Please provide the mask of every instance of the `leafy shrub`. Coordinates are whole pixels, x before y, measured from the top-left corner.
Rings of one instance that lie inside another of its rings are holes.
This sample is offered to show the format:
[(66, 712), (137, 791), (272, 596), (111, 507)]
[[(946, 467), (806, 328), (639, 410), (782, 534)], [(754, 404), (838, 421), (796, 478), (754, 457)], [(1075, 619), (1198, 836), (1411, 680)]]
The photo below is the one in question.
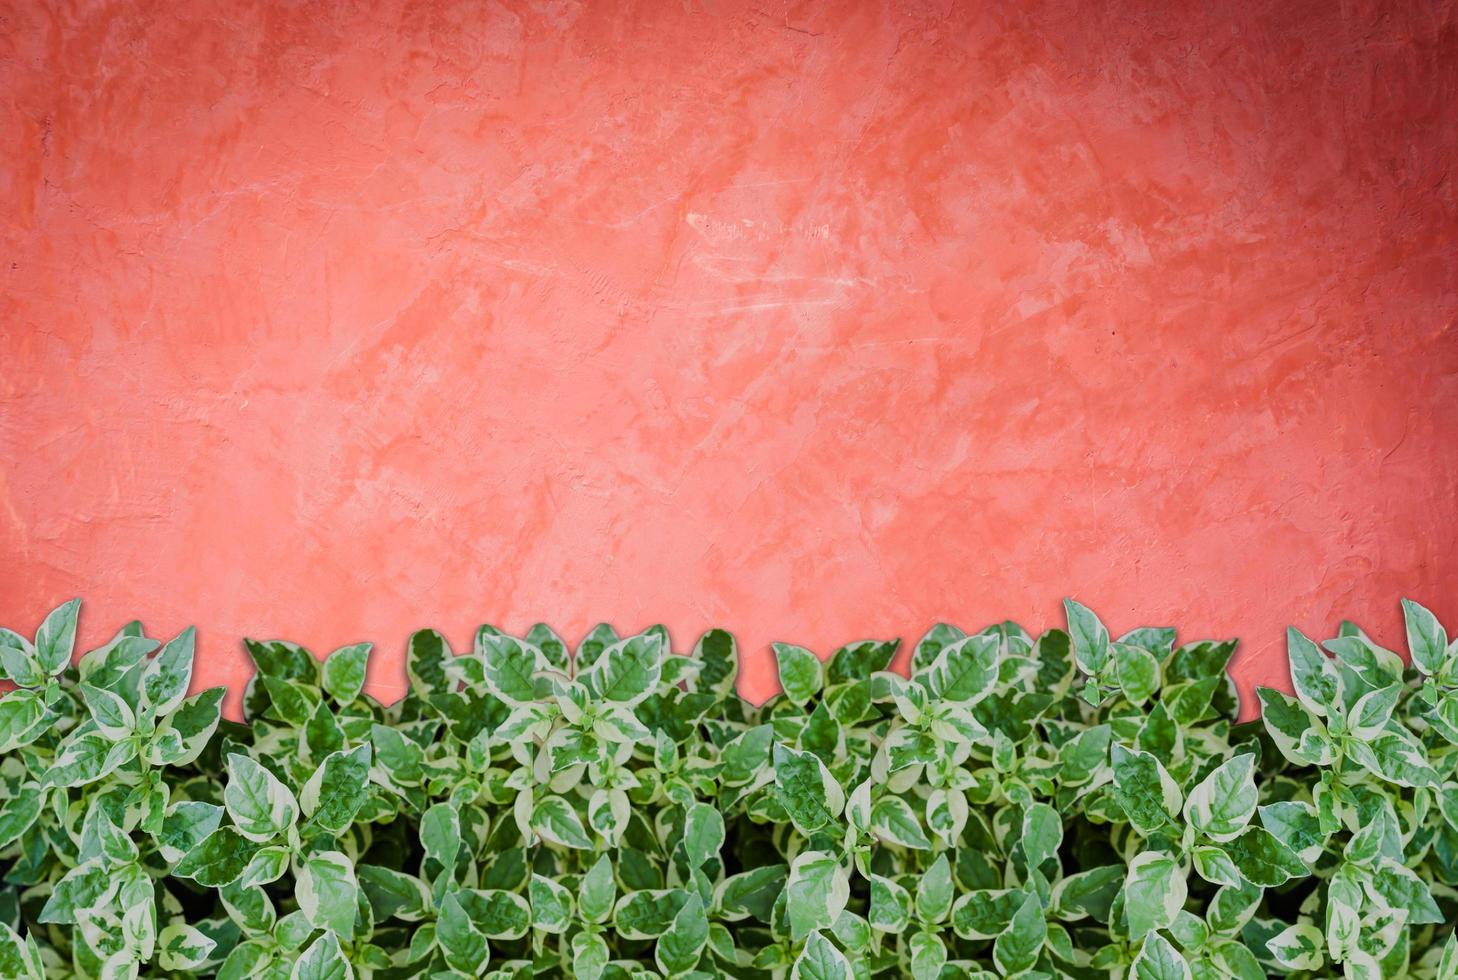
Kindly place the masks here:
[(1455, 977), (1458, 955), (1447, 924), (1458, 907), (1458, 650), (1427, 610), (1405, 602), (1412, 668), (1348, 623), (1322, 647), (1290, 632), (1292, 695), (1261, 690), (1264, 725), (1234, 726), (1238, 705), (1225, 671), (1234, 643), (1176, 643), (1173, 629), (1139, 629), (1115, 641), (1088, 608), (1067, 602), (1068, 628), (1034, 637), (1008, 622), (973, 635), (939, 624), (910, 653), (910, 678), (888, 671), (897, 643), (869, 641), (841, 647), (825, 662), (797, 646), (775, 646), (783, 693), (757, 709), (735, 697), (735, 641), (712, 630), (685, 656), (672, 655), (662, 628), (623, 638), (601, 625), (573, 652), (543, 625), (519, 639), (482, 626), (470, 654), (455, 656), (438, 632), (417, 632), (408, 645), (409, 696), (388, 708), (362, 694), (369, 646), (345, 646), (322, 661), (290, 642), (247, 642), (258, 672), (243, 694), (247, 725), (220, 720), (221, 689), (191, 695), (192, 630), (160, 645), (134, 623), (71, 667), (78, 603), (53, 611), (33, 639), (0, 632), (0, 668), (20, 689), (0, 699), (0, 977), (195, 977), (257, 978), (556, 977), (928, 978), (1022, 976), (1189, 978), (1288, 976)]

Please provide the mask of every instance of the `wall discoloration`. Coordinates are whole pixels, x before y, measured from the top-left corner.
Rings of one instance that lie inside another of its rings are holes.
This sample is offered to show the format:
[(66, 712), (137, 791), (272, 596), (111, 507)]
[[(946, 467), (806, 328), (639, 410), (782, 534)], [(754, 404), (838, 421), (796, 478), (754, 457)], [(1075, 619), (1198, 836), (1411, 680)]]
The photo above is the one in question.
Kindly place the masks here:
[(0, 459), (0, 622), (29, 626), (54, 602), (83, 593), (83, 642), (98, 642), (134, 613), (160, 634), (199, 625), (204, 685), (244, 676), (240, 634), (288, 635), (321, 650), (366, 637), (386, 651), (370, 683), (385, 698), (401, 691), (403, 637), (432, 624), (463, 645), (478, 620), (520, 630), (541, 617), (578, 636), (600, 617), (632, 629), (661, 618), (684, 644), (710, 623), (735, 628), (751, 654), (743, 690), (757, 699), (773, 687), (769, 640), (815, 644), (1016, 615), (1032, 628), (1056, 623), (1059, 597), (1076, 593), (1118, 629), (1151, 622), (1246, 638), (1235, 672), (1242, 683), (1279, 681), (1284, 624), (1321, 632), (1349, 614), (1396, 644), (1400, 593), (1458, 621), (1458, 207), (1451, 170), (1458, 155), (1458, 14), (1454, 3), (1327, 5), (1248, 0), (1221, 14), (1154, 3), (978, 5), (845, 3), (243, 4), (0, 1)]

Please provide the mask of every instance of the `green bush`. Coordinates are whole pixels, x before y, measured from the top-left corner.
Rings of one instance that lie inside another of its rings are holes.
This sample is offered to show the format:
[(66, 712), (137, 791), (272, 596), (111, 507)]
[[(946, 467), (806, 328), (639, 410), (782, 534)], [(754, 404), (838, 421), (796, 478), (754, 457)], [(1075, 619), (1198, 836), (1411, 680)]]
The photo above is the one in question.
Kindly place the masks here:
[(519, 639), (482, 626), (471, 652), (457, 657), (436, 631), (415, 633), (408, 648), (409, 696), (388, 708), (362, 694), (369, 646), (345, 646), (322, 661), (290, 642), (247, 642), (258, 671), (243, 695), (247, 725), (220, 720), (221, 689), (191, 695), (192, 630), (160, 645), (134, 624), (71, 666), (78, 602), (52, 612), (33, 640), (0, 630), (0, 668), (20, 689), (0, 699), (0, 976), (297, 978), (512, 977), (638, 978), (1063, 977), (1458, 977), (1450, 923), (1458, 906), (1458, 650), (1427, 610), (1405, 602), (1412, 668), (1348, 623), (1322, 648), (1293, 630), (1288, 638), (1294, 696), (1261, 690), (1264, 724), (1236, 726), (1237, 699), (1225, 672), (1233, 642), (1176, 643), (1173, 629), (1139, 629), (1115, 641), (1087, 607), (1067, 602), (1068, 628), (1034, 637), (1008, 622), (973, 635), (939, 624), (911, 652), (909, 677), (888, 671), (897, 642), (854, 642), (823, 661), (800, 646), (775, 646), (783, 693), (757, 709), (735, 696), (737, 652), (731, 635), (712, 630), (685, 656), (672, 655), (662, 627), (624, 638), (599, 625), (574, 652), (543, 625)]

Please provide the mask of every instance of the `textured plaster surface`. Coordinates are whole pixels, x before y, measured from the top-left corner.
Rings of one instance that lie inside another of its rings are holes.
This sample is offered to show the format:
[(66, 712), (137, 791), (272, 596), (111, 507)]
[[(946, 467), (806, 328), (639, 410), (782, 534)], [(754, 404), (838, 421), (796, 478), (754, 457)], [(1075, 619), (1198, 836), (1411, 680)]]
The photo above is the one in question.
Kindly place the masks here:
[(1116, 631), (1147, 623), (1245, 640), (1233, 670), (1241, 684), (1282, 681), (1284, 625), (1329, 632), (1347, 615), (1397, 645), (1402, 593), (1458, 622), (1458, 9), (1453, 2), (1019, 3), (444, 2), (286, 3), (0, 0), (0, 622), (29, 630), (53, 603), (84, 595), (82, 643), (96, 644), (134, 615), (159, 635), (196, 622), (203, 653), (196, 684), (237, 683), (248, 673), (240, 636), (287, 636), (319, 650), (366, 638), (379, 644), (370, 689), (387, 700), (402, 692), (404, 637), (431, 624), (463, 647), (481, 620), (517, 631), (546, 618), (574, 640), (601, 618), (629, 630), (663, 620), (685, 647), (709, 624), (733, 628), (747, 651), (743, 692), (758, 699), (774, 688), (770, 640), (819, 645), (1013, 616), (1035, 629), (1057, 624), (1063, 594), (1089, 602)]

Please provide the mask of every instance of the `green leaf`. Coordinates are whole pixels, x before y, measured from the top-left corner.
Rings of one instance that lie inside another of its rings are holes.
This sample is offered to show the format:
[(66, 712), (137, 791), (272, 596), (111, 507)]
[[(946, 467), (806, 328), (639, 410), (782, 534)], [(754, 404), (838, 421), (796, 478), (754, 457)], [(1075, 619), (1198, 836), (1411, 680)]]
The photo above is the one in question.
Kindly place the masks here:
[(826, 664), (826, 685), (836, 685), (868, 679), (873, 673), (887, 669), (899, 644), (899, 639), (886, 641), (865, 640), (843, 646), (832, 653)]
[(1448, 939), (1444, 944), (1436, 975), (1438, 980), (1458, 980), (1458, 932), (1449, 933)]
[(1143, 944), (1130, 969), (1130, 980), (1191, 980), (1191, 971), (1188, 963), (1173, 946), (1158, 933), (1151, 933), (1145, 937)]
[(407, 649), (406, 669), (415, 693), (421, 697), (447, 690), (450, 685), (448, 667), (454, 658), (450, 645), (440, 633), (430, 628), (417, 631), (410, 636)]
[(589, 632), (579, 645), (575, 657), (575, 665), (579, 675), (596, 663), (605, 649), (619, 639), (618, 634), (609, 624), (600, 623)]
[(1446, 921), (1443, 914), (1433, 899), (1429, 885), (1411, 870), (1390, 859), (1385, 859), (1372, 875), (1371, 888), (1388, 908), (1401, 910), (1407, 913), (1407, 921), (1413, 925), (1436, 924)]
[(321, 672), (323, 689), (340, 705), (348, 705), (360, 696), (366, 679), (368, 659), (373, 645), (367, 643), (360, 643), (342, 647), (332, 652), (324, 661)]
[(1327, 730), (1320, 718), (1302, 703), (1274, 689), (1258, 688), (1257, 693), (1262, 706), (1262, 721), (1281, 754), (1297, 765), (1323, 766), (1330, 765), (1334, 757), (1334, 746)]
[(0, 850), (7, 848), (33, 825), (42, 812), (45, 796), (37, 785), (31, 783), (20, 786), (11, 794), (0, 800)]
[(709, 925), (702, 899), (696, 894), (692, 894), (677, 913), (669, 929), (658, 939), (655, 950), (655, 960), (664, 974), (671, 977), (686, 974), (698, 965), (702, 951), (708, 943)]
[(801, 833), (812, 834), (821, 830), (839, 818), (845, 806), (844, 792), (835, 778), (816, 756), (777, 743), (774, 747), (775, 786), (777, 798)]
[(792, 980), (852, 980), (853, 974), (849, 960), (818, 930), (809, 934), (800, 953), (795, 959), (790, 975)]
[(268, 677), (314, 683), (318, 676), (318, 663), (310, 652), (301, 646), (285, 641), (259, 641), (244, 639), (245, 647), (257, 668), (257, 678)]
[(173, 804), (165, 809), (161, 828), (154, 836), (164, 859), (170, 862), (179, 862), (185, 854), (219, 828), (225, 811), (222, 806), (198, 801), (183, 800)]
[(30, 743), (42, 733), (46, 710), (43, 696), (38, 692), (21, 690), (9, 693), (0, 698), (0, 753), (9, 753)]
[(431, 892), (419, 878), (396, 870), (375, 865), (363, 864), (355, 868), (357, 884), (365, 895), (377, 921), (395, 917), (407, 922), (419, 921), (432, 911)]
[(39, 687), (46, 682), (46, 672), (27, 641), (7, 629), (5, 636), (0, 636), (0, 640), (19, 640), (19, 643), (7, 642), (0, 642), (0, 679), (9, 679), (22, 688), (32, 688)]
[(722, 815), (713, 807), (699, 802), (690, 807), (686, 816), (683, 839), (690, 866), (694, 868), (702, 867), (709, 859), (717, 857), (725, 839), (725, 824)]
[(932, 664), (945, 646), (965, 637), (966, 633), (958, 627), (943, 623), (939, 623), (932, 627), (917, 644), (913, 652), (911, 663), (911, 671), (913, 676), (920, 674)]
[(45, 777), (50, 785), (69, 788), (96, 782), (114, 771), (133, 757), (135, 750), (128, 742), (114, 743), (105, 736), (95, 731), (72, 736), (63, 743)]
[(1004, 930), (995, 939), (992, 957), (1004, 975), (1016, 974), (1029, 969), (1034, 965), (1045, 944), (1048, 935), (1047, 926), (1042, 907), (1036, 894), (1028, 893)]
[(604, 700), (635, 706), (653, 693), (659, 682), (662, 658), (665, 654), (663, 642), (658, 635), (643, 634), (624, 639), (608, 647), (585, 679), (594, 692)]
[[(727, 877), (715, 887), (714, 902), (719, 917), (731, 921), (736, 921), (751, 917), (767, 923), (770, 918), (775, 901), (781, 893), (788, 876), (788, 865), (780, 863), (762, 866)], [(875, 900), (873, 886), (872, 903)]]
[(1264, 894), (1263, 889), (1242, 882), (1239, 886), (1224, 887), (1218, 890), (1208, 906), (1206, 918), (1213, 931), (1218, 933), (1233, 934), (1239, 931), (1249, 920), (1254, 913)]
[(1089, 916), (1099, 922), (1107, 922), (1112, 905), (1123, 884), (1125, 873), (1124, 865), (1111, 864), (1069, 875), (1062, 879), (1053, 890), (1053, 906), (1061, 919), (1070, 922)]
[(873, 929), (895, 935), (903, 932), (909, 925), (912, 912), (912, 898), (907, 891), (892, 879), (873, 874), (869, 876), (870, 888), (869, 923)]
[[(229, 918), (243, 930), (250, 932), (265, 932), (274, 930), (278, 927), (279, 918), (274, 904), (262, 887), (244, 885), (241, 880), (221, 888), (218, 897)], [(298, 913), (297, 918), (302, 919), (304, 914)]]
[(83, 819), (79, 859), (83, 862), (100, 859), (109, 865), (123, 865), (133, 863), (138, 857), (138, 849), (135, 843), (113, 820), (105, 808), (97, 806), (89, 810)]
[(454, 806), (448, 803), (437, 803), (429, 808), (421, 818), (420, 837), (425, 856), (447, 869), (453, 869), (462, 840), (459, 814)]
[(1168, 927), (1183, 907), (1187, 896), (1187, 886), (1185, 876), (1176, 859), (1168, 854), (1147, 851), (1140, 853), (1129, 863), (1124, 885), (1124, 906), (1130, 938), (1137, 941), (1151, 931)]
[(1250, 827), (1233, 839), (1221, 845), (1221, 849), (1228, 855), (1244, 879), (1254, 885), (1261, 887), (1275, 887), (1294, 877), (1303, 877), (1309, 873), (1297, 856), (1268, 831), (1261, 827)]
[(1351, 708), (1349, 720), (1349, 727), (1353, 737), (1364, 740), (1374, 739), (1384, 732), (1405, 689), (1401, 684), (1396, 683), (1364, 693)]
[(215, 888), (227, 885), (238, 879), (248, 864), (257, 848), (256, 844), (231, 827), (222, 827), (202, 840), (187, 853), (173, 870), (173, 874), (179, 877), (192, 879), (204, 887)]
[(656, 939), (669, 929), (678, 912), (688, 899), (688, 893), (681, 889), (645, 889), (632, 892), (622, 897), (614, 907), (612, 918), (614, 929), (624, 938), (634, 940)]
[(352, 938), (357, 910), (358, 886), (352, 861), (341, 852), (321, 852), (310, 856), (304, 861), (298, 878), (296, 894), (300, 909), (315, 928), (330, 930), (344, 939)]
[(572, 976), (586, 980), (598, 980), (603, 976), (609, 961), (611, 953), (601, 936), (594, 933), (580, 932), (572, 938)]
[(531, 827), (534, 832), (550, 843), (569, 848), (590, 850), (593, 845), (576, 811), (562, 797), (550, 796), (538, 802), (532, 812)]
[(104, 906), (115, 897), (119, 883), (106, 863), (97, 858), (70, 868), (52, 887), (50, 895), (37, 918), (41, 924), (77, 924), (78, 914)]
[(227, 689), (219, 687), (202, 691), (185, 699), (177, 709), (169, 714), (158, 729), (158, 742), (168, 735), (173, 741), (168, 752), (152, 761), (156, 764), (178, 767), (190, 765), (203, 753), (217, 728), (221, 717), (221, 704)]
[(575, 904), (571, 893), (567, 888), (550, 878), (534, 873), (530, 880), (528, 892), (534, 929), (556, 934), (564, 933), (572, 923)]
[(271, 702), (267, 715), (285, 722), (291, 726), (300, 727), (308, 723), (322, 702), (322, 697), (314, 687), (286, 679), (267, 677), (262, 680)]
[(1425, 607), (1405, 597), (1401, 602), (1405, 623), (1408, 646), (1413, 664), (1426, 675), (1436, 675), (1449, 658), (1448, 637), (1438, 619)]
[(1127, 749), (1116, 743), (1112, 748), (1112, 760), (1116, 799), (1134, 828), (1147, 837), (1164, 827), (1179, 813), (1184, 802), (1178, 786), (1155, 756), (1145, 752)]
[(722, 629), (712, 629), (702, 634), (691, 655), (701, 666), (696, 686), (698, 690), (725, 696), (733, 692), (738, 669), (738, 657), (737, 644), (733, 635)]
[(1116, 677), (1125, 696), (1131, 703), (1142, 704), (1157, 692), (1161, 683), (1161, 674), (1159, 662), (1152, 654), (1142, 648), (1124, 643), (1115, 643), (1112, 647), (1114, 654)]
[(23, 940), (6, 924), (0, 922), (0, 976), (17, 980), (44, 980), (46, 974), (41, 956), (33, 938)]
[(289, 975), (289, 980), (352, 980), (355, 975), (340, 946), (338, 938), (332, 933), (326, 932), (313, 942), (294, 965)]
[[(994, 939), (1005, 930), (1023, 903), (1027, 895), (1020, 889), (977, 889), (960, 896), (953, 905), (952, 922), (954, 931), (963, 938), (980, 940)], [(1121, 865), (1118, 869), (1120, 885), (1122, 883), (1123, 869)]]
[(773, 646), (781, 688), (788, 700), (796, 704), (805, 704), (819, 692), (823, 684), (824, 668), (815, 654), (805, 648), (776, 642)]
[(50, 612), (38, 629), (35, 640), (35, 658), (46, 675), (59, 675), (70, 663), (73, 654), (80, 600), (76, 598), (65, 603)]
[(1191, 850), (1192, 865), (1197, 874), (1205, 880), (1214, 884), (1238, 887), (1246, 883), (1230, 856), (1217, 844), (1202, 844), (1194, 846)]
[(954, 896), (950, 866), (945, 854), (941, 854), (923, 874), (918, 882), (916, 896), (916, 908), (918, 916), (925, 922), (939, 922), (946, 918), (951, 908)]
[(369, 771), (372, 752), (370, 744), (363, 744), (351, 750), (333, 752), (323, 760), (301, 789), (299, 803), (312, 825), (332, 835), (341, 835), (349, 828), (369, 794)]
[(584, 917), (590, 922), (605, 922), (612, 914), (617, 895), (612, 862), (607, 856), (602, 854), (583, 878), (579, 887), (579, 907)]
[(1214, 770), (1191, 791), (1185, 805), (1185, 817), (1197, 831), (1218, 841), (1227, 840), (1240, 833), (1250, 821), (1255, 812), (1259, 796), (1254, 781), (1255, 759), (1253, 755), (1242, 753), (1226, 761)]
[(177, 709), (185, 699), (191, 679), (195, 647), (195, 629), (189, 627), (172, 640), (165, 644), (143, 670), (142, 679), (143, 704), (148, 705), (153, 716), (165, 715)]
[(999, 666), (1000, 648), (996, 637), (983, 634), (979, 634), (948, 643), (941, 651), (922, 677), (932, 695), (945, 701), (970, 705), (980, 701), (993, 692)]
[(1021, 840), (1029, 869), (1037, 869), (1047, 860), (1056, 856), (1063, 839), (1062, 817), (1052, 807), (1044, 803), (1037, 803), (1027, 809), (1023, 817)]
[(1260, 963), (1244, 942), (1222, 939), (1211, 944), (1211, 957), (1214, 966), (1226, 976), (1241, 980), (1264, 980), (1266, 974)]
[(1064, 606), (1068, 630), (1076, 662), (1084, 674), (1096, 677), (1101, 673), (1108, 660), (1110, 649), (1110, 640), (1108, 631), (1091, 609), (1071, 599), (1064, 599)]
[(256, 850), (238, 881), (240, 885), (247, 887), (270, 884), (281, 878), (289, 868), (291, 853), (288, 847), (281, 845), (270, 845)]
[(1336, 666), (1317, 645), (1293, 627), (1288, 629), (1287, 634), (1290, 674), (1296, 696), (1307, 709), (1319, 717), (1340, 710), (1342, 689), (1341, 676)]
[(1290, 926), (1266, 942), (1266, 949), (1277, 964), (1288, 970), (1297, 971), (1318, 971), (1324, 964), (1324, 938), (1320, 930), (1307, 922)]
[(481, 637), (478, 642), (484, 662), (484, 678), (491, 693), (509, 705), (518, 707), (532, 703), (535, 699), (535, 673), (549, 667), (547, 660), (538, 648), (504, 635)]
[(458, 901), (474, 929), (489, 940), (512, 940), (523, 936), (530, 927), (531, 919), (530, 905), (518, 895), (502, 889), (462, 889), (451, 896)]
[(136, 729), (136, 717), (130, 705), (117, 694), (82, 684), (80, 689), (97, 729), (109, 740), (114, 742), (127, 738)]
[(1299, 801), (1282, 801), (1258, 807), (1262, 826), (1306, 864), (1315, 862), (1325, 845), (1329, 835), (1323, 832), (1316, 808), (1310, 804)]
[(1439, 782), (1437, 774), (1430, 764), (1421, 743), (1407, 732), (1388, 730), (1367, 740), (1353, 739), (1348, 744), (1348, 754), (1366, 769), (1392, 784), (1413, 788), (1435, 785)]
[(216, 946), (216, 941), (198, 929), (186, 923), (173, 923), (163, 928), (157, 938), (159, 964), (164, 970), (191, 971), (203, 966)]
[(884, 796), (872, 805), (870, 829), (881, 840), (904, 847), (919, 850), (930, 850), (933, 844), (924, 831), (920, 820), (905, 800), (895, 796)]
[(300, 807), (291, 790), (271, 772), (249, 756), (233, 753), (227, 759), (228, 779), (224, 793), (224, 800), (229, 816), (242, 835), (255, 842), (267, 842), (294, 825)]
[(946, 964), (948, 956), (946, 946), (936, 934), (924, 931), (916, 933), (912, 936), (909, 944), (911, 955), (911, 973), (913, 980), (937, 980)]
[(830, 929), (846, 906), (849, 896), (849, 881), (844, 869), (832, 854), (808, 851), (797, 856), (791, 864), (789, 876), (785, 887), (786, 905), (792, 939), (798, 941), (807, 937), (813, 931)]
[(407, 738), (394, 728), (374, 723), (369, 731), (373, 749), (374, 765), (398, 785), (406, 787), (418, 785), (423, 775), (424, 752), (419, 744)]

